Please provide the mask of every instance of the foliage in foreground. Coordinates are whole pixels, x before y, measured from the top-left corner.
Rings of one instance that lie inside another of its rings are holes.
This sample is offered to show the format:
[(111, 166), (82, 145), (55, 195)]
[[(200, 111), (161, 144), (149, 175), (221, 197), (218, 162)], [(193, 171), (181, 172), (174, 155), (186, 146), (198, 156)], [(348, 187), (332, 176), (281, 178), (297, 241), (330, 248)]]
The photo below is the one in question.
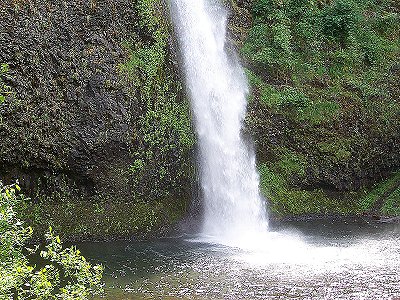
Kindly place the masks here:
[[(14, 208), (23, 198), (16, 193), (20, 189), (18, 185), (4, 186), (0, 183), (0, 300), (13, 299), (87, 299), (102, 292), (102, 286), (101, 281), (103, 270), (101, 265), (92, 266), (80, 253), (77, 247), (63, 248), (59, 236), (54, 235), (51, 228), (46, 235), (46, 244), (41, 251), (39, 245), (29, 249), (24, 246), (32, 233), (31, 227), (26, 228), (18, 218)], [(29, 257), (41, 257), (36, 265), (30, 265)]]

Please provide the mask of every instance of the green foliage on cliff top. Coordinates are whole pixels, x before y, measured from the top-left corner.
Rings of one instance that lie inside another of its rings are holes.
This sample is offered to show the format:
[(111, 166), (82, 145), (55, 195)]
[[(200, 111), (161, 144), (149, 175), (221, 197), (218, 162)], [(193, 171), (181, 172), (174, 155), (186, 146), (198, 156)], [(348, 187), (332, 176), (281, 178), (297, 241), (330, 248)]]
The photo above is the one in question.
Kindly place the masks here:
[[(91, 266), (75, 247), (63, 248), (60, 238), (53, 233), (51, 227), (46, 236), (46, 244), (39, 253), (40, 247), (35, 247), (31, 249), (26, 248), (25, 244), (32, 234), (32, 229), (24, 226), (17, 216), (15, 209), (24, 198), (17, 196), (18, 185), (4, 186), (0, 183), (0, 299), (4, 300), (19, 299), (57, 299), (84, 300), (102, 292), (101, 281), (103, 269), (100, 265)], [(28, 259), (34, 255), (42, 257), (40, 264), (32, 265)]]
[[(302, 117), (308, 114), (303, 107), (312, 107), (321, 103), (332, 106), (333, 111), (352, 102), (360, 102), (366, 110), (373, 110), (366, 102), (379, 99), (385, 101), (394, 100), (393, 86), (397, 85), (398, 74), (396, 74), (400, 57), (400, 17), (390, 1), (335, 0), (328, 4), (318, 1), (298, 1), (256, 0), (253, 9), (254, 23), (247, 40), (241, 51), (244, 57), (265, 83), (258, 86), (264, 89), (262, 98), (266, 98), (267, 103), (274, 99), (280, 103), (287, 101), (303, 110)], [(391, 107), (400, 110), (395, 100)]]
[[(388, 67), (398, 58), (399, 43), (398, 39), (400, 27), (399, 15), (389, 1), (334, 0), (329, 4), (325, 4), (321, 1), (300, 1), (256, 0), (253, 9), (254, 23), (247, 42), (242, 51), (246, 58), (257, 64), (282, 79), (303, 81), (320, 78), (328, 73), (332, 79), (338, 79), (342, 76), (357, 70), (363, 72), (365, 66)], [(305, 76), (304, 80), (298, 76)]]

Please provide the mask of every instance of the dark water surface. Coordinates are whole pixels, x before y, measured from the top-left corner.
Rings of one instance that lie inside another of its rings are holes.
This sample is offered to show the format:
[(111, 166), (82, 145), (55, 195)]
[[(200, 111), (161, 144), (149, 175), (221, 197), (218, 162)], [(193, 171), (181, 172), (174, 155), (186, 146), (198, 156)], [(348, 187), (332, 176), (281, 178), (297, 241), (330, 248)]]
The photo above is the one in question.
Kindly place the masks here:
[(78, 245), (84, 254), (94, 262), (101, 262), (105, 267), (106, 299), (395, 299), (400, 296), (400, 224), (379, 224), (360, 222), (348, 222), (343, 221), (316, 221), (291, 223), (252, 242), (243, 249), (207, 242), (204, 237), (186, 235), (145, 242), (120, 242), (82, 243)]

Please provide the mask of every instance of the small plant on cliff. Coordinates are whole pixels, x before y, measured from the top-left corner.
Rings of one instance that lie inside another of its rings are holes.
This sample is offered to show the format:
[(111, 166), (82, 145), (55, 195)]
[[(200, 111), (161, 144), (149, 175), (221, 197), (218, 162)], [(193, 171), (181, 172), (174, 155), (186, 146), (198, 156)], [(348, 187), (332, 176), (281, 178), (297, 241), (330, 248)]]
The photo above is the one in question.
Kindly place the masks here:
[[(0, 181), (0, 299), (57, 299), (84, 300), (102, 292), (101, 283), (103, 268), (99, 265), (91, 266), (74, 246), (70, 248), (63, 248), (60, 238), (53, 233), (51, 227), (46, 236), (46, 245), (40, 253), (38, 246), (29, 249), (24, 246), (32, 233), (31, 227), (26, 228), (18, 218), (14, 208), (23, 198), (16, 193), (20, 190), (19, 185), (3, 186)], [(31, 256), (41, 257), (40, 265), (31, 265), (29, 260)]]
[(11, 88), (7, 85), (5, 83), (3, 79), (8, 71), (9, 70), (9, 66), (6, 64), (1, 64), (0, 67), (0, 104), (2, 104), (5, 100), (6, 96), (11, 93)]

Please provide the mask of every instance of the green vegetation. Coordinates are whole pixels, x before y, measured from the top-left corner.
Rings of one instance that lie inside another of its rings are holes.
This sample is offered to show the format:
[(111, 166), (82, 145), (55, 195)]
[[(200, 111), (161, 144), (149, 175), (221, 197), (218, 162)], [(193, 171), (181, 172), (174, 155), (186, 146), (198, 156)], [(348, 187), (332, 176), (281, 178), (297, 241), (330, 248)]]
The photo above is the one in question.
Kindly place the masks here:
[[(354, 212), (357, 208), (355, 203), (347, 200), (352, 200), (356, 199), (356, 195), (349, 195), (353, 197), (349, 199), (343, 199), (343, 197), (337, 197), (329, 195), (322, 189), (315, 189), (309, 190), (298, 188), (291, 186), (284, 174), (285, 174), (285, 171), (271, 169), (277, 165), (268, 166), (266, 163), (259, 166), (260, 182), (261, 191), (269, 203), (269, 206), (272, 211), (279, 216), (313, 214), (348, 214)], [(298, 165), (294, 163), (294, 167), (297, 169)]]
[[(16, 193), (20, 189), (18, 185), (4, 186), (0, 182), (0, 299), (70, 299), (83, 300), (102, 293), (101, 281), (103, 270), (102, 265), (91, 266), (75, 247), (63, 248), (60, 238), (54, 234), (51, 227), (46, 236), (46, 244), (42, 247), (37, 246), (25, 247), (28, 240), (32, 235), (32, 227), (25, 227), (18, 217), (15, 208), (22, 202), (27, 200)], [(30, 258), (37, 258), (37, 264), (31, 264)]]
[(139, 147), (132, 152), (133, 161), (130, 170), (135, 179), (135, 184), (143, 187), (136, 197), (145, 198), (170, 197), (174, 191), (183, 188), (181, 185), (183, 180), (191, 176), (192, 166), (189, 156), (195, 141), (191, 125), (190, 109), (189, 104), (183, 97), (182, 87), (175, 71), (172, 69), (168, 44), (168, 27), (162, 15), (162, 3), (158, 0), (139, 0), (137, 4), (139, 19), (140, 36), (133, 35), (130, 40), (125, 42), (125, 48), (129, 54), (129, 58), (127, 62), (119, 66), (119, 71), (122, 77), (133, 84), (132, 90), (140, 108), (140, 115), (137, 121), (137, 132), (135, 132), (134, 143)]
[(3, 78), (6, 77), (8, 70), (9, 72), (9, 67), (8, 65), (3, 63), (3, 64), (0, 65), (0, 106), (5, 100), (7, 95), (11, 94), (11, 88), (7, 85), (5, 83)]
[(278, 79), (285, 80), (289, 83), (307, 83), (311, 80), (319, 80), (338, 81), (337, 85), (342, 84), (350, 78), (356, 81), (361, 85), (367, 78), (357, 78), (354, 73), (365, 73), (369, 77), (376, 72), (386, 73), (398, 56), (399, 45), (398, 36), (400, 28), (398, 15), (391, 5), (391, 1), (380, 2), (372, 0), (367, 1), (355, 0), (337, 0), (327, 4), (317, 1), (298, 1), (256, 0), (252, 11), (255, 19), (247, 41), (242, 50), (242, 54), (253, 63)]
[(385, 202), (381, 209), (381, 212), (386, 215), (400, 215), (400, 205), (399, 201), (400, 197), (400, 187), (397, 187), (388, 197)]
[[(55, 179), (51, 176), (44, 176), (40, 179), (36, 190), (32, 195), (32, 200), (18, 202), (17, 211), (20, 218), (28, 225), (35, 229), (32, 237), (36, 240), (41, 240), (43, 235), (51, 226), (62, 238), (71, 240), (98, 239), (115, 239), (133, 236), (137, 238), (145, 238), (161, 232), (177, 223), (186, 211), (187, 199), (166, 198), (158, 199), (133, 199), (129, 194), (125, 200), (106, 196), (100, 193), (90, 198), (80, 193), (79, 186), (72, 182), (68, 182), (68, 176), (62, 175)], [(110, 190), (118, 188), (110, 186)]]
[(371, 214), (387, 216), (394, 216), (400, 214), (400, 172), (395, 173), (386, 180), (382, 181), (371, 187), (356, 192), (340, 193), (332, 193), (327, 192), (322, 189), (311, 189), (309, 190), (291, 186), (290, 181), (288, 176), (293, 176), (293, 174), (303, 174), (303, 170), (297, 158), (292, 157), (290, 161), (284, 158), (277, 163), (265, 163), (259, 166), (260, 180), (260, 187), (262, 192), (269, 202), (271, 210), (278, 215), (282, 216), (289, 215), (318, 214)]
[(370, 189), (362, 192), (362, 196), (359, 205), (360, 212), (366, 212), (364, 211), (375, 213), (387, 215), (400, 215), (400, 171), (395, 173), (390, 177), (386, 180), (377, 184)]
[(49, 199), (33, 203), (31, 202), (25, 202), (21, 204), (20, 212), (26, 222), (31, 226), (36, 228), (38, 233), (34, 237), (40, 239), (40, 232), (44, 232), (51, 225), (62, 237), (75, 240), (88, 239), (115, 239), (133, 236), (137, 238), (146, 238), (162, 231), (179, 221), (186, 211), (185, 200), (178, 201), (174, 199), (164, 199), (164, 201), (150, 201), (146, 200), (138, 201), (109, 201), (100, 198), (95, 201), (86, 201), (82, 199), (71, 199), (61, 202), (54, 202), (54, 198), (47, 198)]
[[(374, 110), (367, 104), (373, 98), (387, 103), (391, 102), (391, 111), (399, 109), (398, 103), (392, 101), (391, 87), (396, 84), (397, 75), (393, 70), (400, 57), (399, 43), (400, 17), (390, 5), (390, 0), (380, 4), (376, 1), (337, 0), (328, 5), (317, 1), (291, 1), (259, 0), (254, 3), (253, 13), (255, 20), (247, 41), (241, 51), (257, 74), (252, 74), (253, 87), (259, 90), (261, 99), (264, 104), (281, 111), (294, 107), (297, 111), (297, 119), (320, 122), (326, 122), (326, 118), (314, 119), (320, 113), (329, 117), (338, 114), (338, 110), (346, 105), (355, 104), (362, 106), (371, 115)], [(259, 77), (258, 83), (253, 79)]]
[[(394, 1), (358, 0), (311, 1), (303, 0), (254, 0), (252, 9), (253, 25), (241, 50), (247, 66), (247, 73), (252, 89), (247, 120), (248, 129), (255, 138), (261, 173), (262, 189), (277, 213), (287, 214), (335, 212), (346, 213), (358, 213), (369, 209), (363, 190), (374, 190), (370, 184), (384, 178), (376, 178), (377, 174), (386, 174), (391, 170), (397, 170), (399, 165), (400, 117), (400, 75), (398, 63), (400, 59), (400, 20), (398, 5)], [(400, 201), (396, 189), (383, 205), (381, 212), (387, 214), (395, 214)], [(358, 204), (360, 198), (364, 199), (364, 205)]]

